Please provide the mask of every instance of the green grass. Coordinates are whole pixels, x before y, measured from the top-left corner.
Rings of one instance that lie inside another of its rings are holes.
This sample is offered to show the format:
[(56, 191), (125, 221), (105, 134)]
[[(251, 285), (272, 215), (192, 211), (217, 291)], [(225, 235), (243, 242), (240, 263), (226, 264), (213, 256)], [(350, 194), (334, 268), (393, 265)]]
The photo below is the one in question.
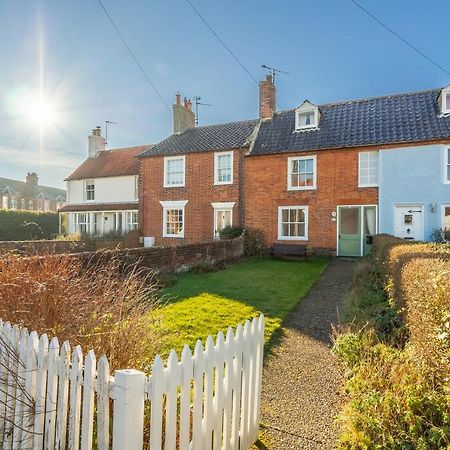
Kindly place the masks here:
[(221, 271), (199, 274), (189, 273), (179, 274), (173, 286), (163, 289), (160, 293), (165, 302), (158, 310), (161, 316), (159, 325), (164, 332), (160, 346), (160, 351), (164, 356), (172, 348), (180, 352), (184, 343), (192, 347), (199, 338), (203, 343), (210, 334), (214, 336), (221, 330), (225, 332), (228, 326), (234, 327), (239, 323), (263, 313), (266, 317), (265, 339), (267, 343), (271, 342), (285, 319), (309, 290), (329, 262), (325, 259), (313, 259), (306, 261), (287, 261), (268, 258), (254, 258), (233, 265)]

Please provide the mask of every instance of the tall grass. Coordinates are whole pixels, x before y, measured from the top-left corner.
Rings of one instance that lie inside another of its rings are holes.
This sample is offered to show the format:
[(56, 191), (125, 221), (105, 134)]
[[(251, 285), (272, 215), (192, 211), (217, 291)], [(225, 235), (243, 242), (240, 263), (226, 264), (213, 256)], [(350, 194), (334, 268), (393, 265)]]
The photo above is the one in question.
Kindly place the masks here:
[(72, 346), (81, 345), (84, 351), (94, 349), (97, 355), (106, 354), (113, 369), (132, 367), (138, 369), (146, 369), (146, 363), (154, 355), (157, 336), (156, 327), (152, 326), (153, 315), (148, 313), (155, 306), (154, 287), (150, 274), (145, 275), (134, 266), (124, 269), (119, 260), (109, 255), (104, 257), (97, 255), (89, 265), (83, 264), (79, 259), (61, 255), (52, 255), (26, 258), (10, 255), (0, 257), (0, 318), (50, 336), (57, 336), (60, 341), (68, 340)]

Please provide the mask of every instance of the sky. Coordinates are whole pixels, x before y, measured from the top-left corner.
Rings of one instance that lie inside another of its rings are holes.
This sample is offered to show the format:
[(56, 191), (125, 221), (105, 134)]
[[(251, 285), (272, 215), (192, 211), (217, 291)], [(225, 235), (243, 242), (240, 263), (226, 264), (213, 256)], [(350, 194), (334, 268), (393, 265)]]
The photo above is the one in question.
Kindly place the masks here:
[[(168, 136), (172, 126), (171, 108), (176, 91), (189, 98), (200, 96), (202, 102), (212, 105), (200, 107), (199, 122), (203, 125), (256, 118), (258, 114), (258, 85), (222, 46), (185, 0), (101, 0), (164, 102), (155, 93), (119, 38), (96, 0), (12, 0), (0, 2), (0, 176), (23, 180), (27, 172), (34, 171), (39, 174), (41, 184), (64, 188), (64, 180), (87, 156), (87, 137), (96, 125), (105, 126), (106, 119), (118, 123), (108, 129), (108, 148), (113, 148), (156, 143)], [(220, 0), (190, 0), (255, 79), (263, 80), (267, 72), (260, 66), (264, 64), (289, 72), (276, 78), (277, 103), (280, 109), (295, 108), (306, 98), (317, 104), (446, 86), (450, 81), (450, 76), (419, 55), (365, 14), (349, 0)], [(447, 33), (450, 4), (447, 0), (419, 1), (415, 0), (358, 0), (360, 4), (431, 58), (449, 70)]]

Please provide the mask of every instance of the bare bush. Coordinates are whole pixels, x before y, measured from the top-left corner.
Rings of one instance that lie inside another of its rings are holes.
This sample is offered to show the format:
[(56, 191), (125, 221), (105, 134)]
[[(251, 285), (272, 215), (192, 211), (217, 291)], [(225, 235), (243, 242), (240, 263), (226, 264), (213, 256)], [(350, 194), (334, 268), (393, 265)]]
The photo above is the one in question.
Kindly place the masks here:
[(79, 345), (86, 351), (93, 348), (97, 355), (106, 354), (112, 369), (131, 367), (145, 370), (147, 363), (155, 354), (156, 330), (152, 323), (155, 319), (150, 312), (155, 305), (154, 286), (149, 273), (145, 274), (135, 266), (124, 268), (118, 259), (105, 252), (101, 255), (97, 254), (89, 264), (84, 264), (78, 259), (65, 255), (24, 258), (11, 255), (0, 257), (0, 318), (41, 333), (47, 333), (50, 337), (57, 336), (60, 341), (68, 340), (72, 346)]

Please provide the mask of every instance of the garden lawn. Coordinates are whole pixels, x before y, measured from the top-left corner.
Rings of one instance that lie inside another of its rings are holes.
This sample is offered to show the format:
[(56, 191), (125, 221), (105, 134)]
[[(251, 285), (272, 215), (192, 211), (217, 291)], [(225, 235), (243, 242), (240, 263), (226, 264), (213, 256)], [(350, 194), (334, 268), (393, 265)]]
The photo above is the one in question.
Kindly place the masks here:
[(327, 259), (313, 259), (305, 261), (288, 261), (269, 258), (255, 258), (234, 264), (223, 270), (198, 274), (190, 272), (178, 275), (174, 285), (164, 289), (160, 292), (164, 304), (156, 310), (161, 314), (159, 327), (164, 331), (159, 353), (165, 356), (172, 347), (179, 353), (185, 343), (193, 348), (198, 338), (204, 343), (208, 335), (216, 335), (221, 329), (224, 333), (229, 326), (234, 328), (239, 323), (263, 313), (266, 318), (265, 338), (268, 346), (287, 317), (309, 290), (328, 264)]

